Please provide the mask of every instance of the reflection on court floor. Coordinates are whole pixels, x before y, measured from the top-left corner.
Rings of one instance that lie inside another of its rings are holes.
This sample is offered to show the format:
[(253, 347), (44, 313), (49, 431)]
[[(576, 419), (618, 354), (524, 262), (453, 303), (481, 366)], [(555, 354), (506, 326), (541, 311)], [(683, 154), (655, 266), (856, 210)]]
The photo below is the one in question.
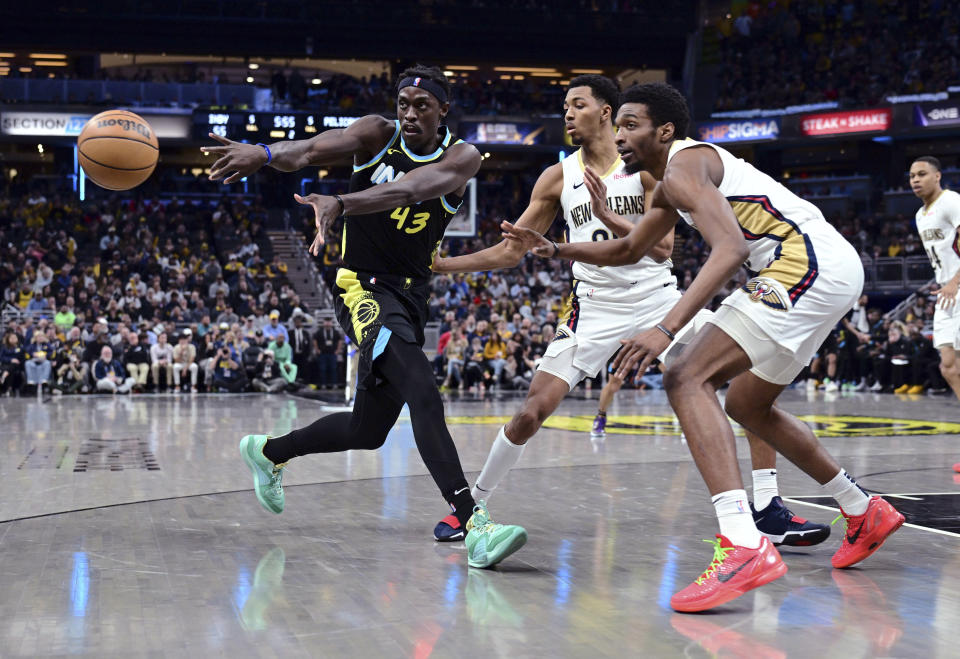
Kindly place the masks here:
[[(417, 453), (408, 418), (403, 415), (381, 451), (310, 456), (293, 462), (287, 476), (287, 509), (277, 517), (260, 509), (235, 446), (243, 433), (282, 434), (334, 409), (328, 402), (283, 396), (225, 395), (5, 399), (0, 408), (3, 460), (0, 464), (0, 588), (0, 656), (477, 656), (487, 657), (848, 656), (945, 657), (955, 655), (954, 631), (960, 622), (960, 486), (949, 466), (960, 460), (956, 403), (943, 397), (905, 399), (884, 395), (823, 396), (788, 391), (781, 405), (815, 427), (830, 450), (866, 489), (888, 495), (909, 521), (878, 553), (853, 570), (831, 570), (829, 562), (840, 533), (817, 548), (780, 548), (790, 571), (786, 576), (703, 617), (670, 612), (668, 598), (700, 573), (710, 558), (703, 540), (717, 532), (713, 510), (678, 426), (661, 392), (622, 391), (609, 410), (606, 441), (589, 440), (596, 398), (581, 394), (564, 402), (489, 502), (495, 519), (526, 526), (529, 544), (493, 571), (468, 569), (464, 547), (432, 542), (432, 527), (447, 511)], [(448, 421), (469, 478), (474, 478), (500, 425), (519, 408), (519, 396), (462, 397), (447, 401)], [(834, 519), (835, 509), (808, 477), (781, 461), (780, 490), (796, 513), (824, 523)], [(746, 442), (738, 440), (744, 474), (750, 476)]]

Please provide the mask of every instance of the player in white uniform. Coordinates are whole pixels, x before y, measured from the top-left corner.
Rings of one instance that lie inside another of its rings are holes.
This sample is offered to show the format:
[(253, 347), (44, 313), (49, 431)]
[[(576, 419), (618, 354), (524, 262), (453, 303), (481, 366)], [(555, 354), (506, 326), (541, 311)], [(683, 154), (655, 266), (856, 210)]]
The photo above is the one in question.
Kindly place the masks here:
[(909, 176), (912, 189), (924, 204), (916, 213), (917, 230), (933, 267), (936, 281), (939, 287), (937, 303), (934, 316), (934, 330), (933, 343), (940, 353), (940, 369), (943, 377), (960, 400), (960, 364), (955, 353), (960, 349), (960, 306), (956, 301), (960, 276), (960, 194), (951, 190), (943, 190), (940, 183), (941, 173), (939, 160), (931, 156), (925, 156), (915, 160), (911, 166)]
[[(720, 528), (712, 563), (698, 579), (672, 597), (671, 606), (680, 612), (700, 611), (718, 606), (785, 574), (786, 566), (768, 538), (762, 537), (751, 517), (736, 458), (736, 444), (727, 413), (823, 485), (823, 491), (837, 500), (847, 521), (847, 534), (831, 562), (835, 568), (848, 567), (872, 554), (905, 518), (880, 497), (868, 497), (819, 443), (809, 427), (774, 405), (777, 397), (807, 363), (830, 330), (856, 301), (864, 282), (858, 254), (825, 220), (819, 210), (747, 163), (712, 145), (685, 139), (690, 116), (682, 95), (669, 85), (658, 83), (632, 87), (621, 94), (616, 142), (627, 171), (647, 170), (660, 182), (652, 195), (645, 217), (624, 240), (563, 245), (559, 248), (532, 232), (503, 223), (506, 234), (543, 257), (552, 255), (611, 266), (634, 262), (674, 227), (676, 210), (702, 234), (712, 251), (690, 287), (655, 327), (628, 340), (614, 363), (622, 375), (638, 363), (642, 372), (669, 344), (674, 336), (742, 265), (753, 273), (746, 285), (730, 295), (665, 373), (664, 384), (697, 465), (713, 497)], [(724, 409), (720, 404), (715, 390), (730, 381)], [(588, 185), (597, 187), (597, 180), (588, 177)]]
[[(595, 377), (621, 346), (624, 338), (655, 325), (662, 317), (662, 310), (676, 304), (681, 297), (668, 259), (673, 247), (673, 230), (665, 232), (646, 256), (613, 268), (573, 262), (573, 288), (568, 307), (535, 375), (522, 409), (499, 431), (473, 491), (474, 498), (486, 500), (520, 457), (526, 444), (567, 395), (584, 377)], [(565, 119), (568, 132), (580, 149), (543, 172), (532, 191), (530, 203), (516, 224), (540, 232), (547, 230), (561, 209), (569, 241), (604, 241), (628, 234), (644, 215), (645, 191), (652, 190), (656, 182), (647, 172), (625, 171), (613, 140), (612, 119), (619, 92), (612, 81), (600, 75), (585, 75), (571, 79), (565, 101)], [(765, 442), (750, 436), (755, 476), (755, 492), (770, 539), (776, 543), (814, 545), (829, 536), (829, 527), (797, 518), (779, 503), (774, 465), (777, 455)], [(470, 255), (434, 260), (435, 272), (471, 272), (517, 266), (527, 250), (515, 241), (505, 240), (492, 247)], [(592, 196), (584, 176), (592, 175), (601, 185)], [(690, 329), (697, 327), (710, 312), (702, 312)], [(692, 338), (692, 332), (678, 340), (678, 344)], [(442, 523), (454, 523), (448, 517)]]

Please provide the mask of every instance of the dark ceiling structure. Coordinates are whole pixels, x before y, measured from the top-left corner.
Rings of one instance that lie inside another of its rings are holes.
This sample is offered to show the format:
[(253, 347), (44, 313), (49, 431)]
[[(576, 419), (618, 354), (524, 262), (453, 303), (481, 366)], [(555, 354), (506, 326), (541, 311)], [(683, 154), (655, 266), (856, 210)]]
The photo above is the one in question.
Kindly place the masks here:
[(60, 51), (166, 53), (217, 55), (303, 56), (456, 62), (507, 62), (527, 64), (618, 66), (667, 69), (680, 72), (688, 35), (696, 28), (695, 5), (691, 0), (664, 2), (625, 0), (619, 4), (628, 9), (613, 12), (610, 0), (425, 0), (418, 2), (256, 0), (43, 0), (25, 3), (0, 3), (0, 40), (4, 48), (54, 49)]

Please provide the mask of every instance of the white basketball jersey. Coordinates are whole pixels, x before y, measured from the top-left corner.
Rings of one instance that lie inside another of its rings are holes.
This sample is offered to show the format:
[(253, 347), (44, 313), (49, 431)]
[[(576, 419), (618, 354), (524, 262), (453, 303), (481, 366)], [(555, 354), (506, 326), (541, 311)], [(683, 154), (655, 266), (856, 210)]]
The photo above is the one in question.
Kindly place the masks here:
[[(560, 200), (566, 226), (567, 241), (572, 242), (607, 240), (618, 237), (592, 212), (589, 193), (584, 181), (584, 170), (581, 149), (562, 160), (563, 186)], [(575, 279), (596, 287), (619, 287), (640, 285), (633, 291), (639, 294), (677, 281), (670, 271), (672, 264), (669, 259), (662, 264), (645, 255), (637, 264), (621, 266), (599, 266), (577, 262), (573, 263), (572, 272)], [(613, 165), (602, 177), (607, 189), (607, 204), (614, 212), (635, 224), (641, 219), (644, 211), (644, 192), (639, 173), (629, 174), (624, 171), (622, 162), (618, 157)]]
[(930, 206), (921, 207), (916, 214), (916, 225), (925, 250), (934, 269), (937, 283), (942, 285), (948, 282), (960, 268), (960, 194), (951, 190), (944, 190)]
[[(745, 265), (754, 272), (762, 270), (791, 251), (796, 251), (795, 276), (800, 281), (806, 274), (816, 277), (816, 257), (810, 244), (803, 237), (807, 234), (825, 235), (843, 240), (842, 236), (827, 222), (819, 208), (799, 197), (746, 161), (713, 144), (687, 139), (674, 141), (667, 159), (669, 163), (681, 150), (696, 146), (708, 146), (717, 152), (723, 165), (723, 178), (718, 188), (729, 203), (750, 249), (750, 254)], [(697, 228), (688, 212), (678, 211), (688, 225)]]

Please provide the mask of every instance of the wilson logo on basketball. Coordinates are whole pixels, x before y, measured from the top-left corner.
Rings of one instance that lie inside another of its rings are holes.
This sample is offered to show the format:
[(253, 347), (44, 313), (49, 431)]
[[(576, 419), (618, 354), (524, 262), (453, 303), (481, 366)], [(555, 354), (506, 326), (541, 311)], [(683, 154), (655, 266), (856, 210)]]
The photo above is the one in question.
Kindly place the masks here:
[(117, 126), (126, 131), (132, 130), (149, 139), (151, 134), (148, 127), (141, 123), (126, 119), (112, 119), (102, 119), (97, 122), (97, 128), (104, 128)]

